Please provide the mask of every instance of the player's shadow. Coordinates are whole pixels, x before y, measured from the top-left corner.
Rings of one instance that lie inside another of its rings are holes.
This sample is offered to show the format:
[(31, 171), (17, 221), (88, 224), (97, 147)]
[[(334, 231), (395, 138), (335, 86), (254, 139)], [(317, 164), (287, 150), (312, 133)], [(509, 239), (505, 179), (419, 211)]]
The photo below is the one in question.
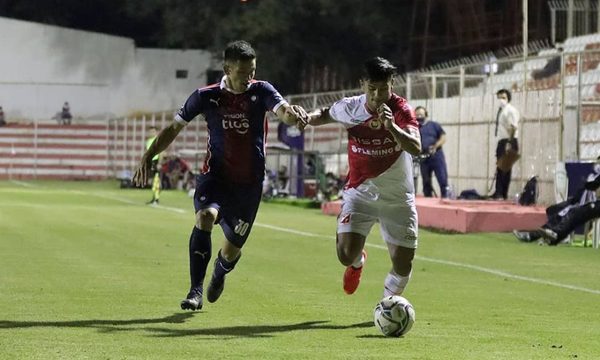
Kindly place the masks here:
[(144, 325), (177, 324), (183, 324), (197, 313), (185, 312), (159, 318), (119, 320), (103, 320), (99, 319), (89, 320), (57, 321), (14, 321), (0, 320), (0, 332), (5, 329), (15, 329), (44, 327), (65, 328), (87, 328), (96, 329), (102, 332), (125, 331), (148, 331), (160, 337), (209, 336), (219, 339), (246, 337), (271, 337), (277, 333), (307, 330), (334, 330), (358, 328), (366, 328), (374, 326), (371, 321), (347, 325), (332, 325), (327, 321), (310, 321), (285, 325), (254, 325), (211, 328), (182, 329), (158, 327), (149, 327)]
[(311, 330), (334, 330), (358, 328), (366, 328), (375, 326), (372, 321), (365, 322), (348, 325), (332, 325), (327, 321), (308, 321), (294, 324), (282, 325), (251, 325), (213, 328), (185, 329), (147, 328), (147, 330), (155, 333), (160, 337), (211, 336), (217, 336), (221, 339), (226, 338), (251, 337), (272, 337), (273, 334), (285, 332)]
[(139, 328), (134, 327), (130, 328), (124, 328), (124, 326), (136, 325), (159, 324), (179, 324), (184, 323), (190, 318), (195, 315), (191, 311), (184, 313), (178, 313), (160, 318), (148, 319), (111, 320), (98, 320), (100, 319), (88, 320), (60, 321), (12, 321), (0, 320), (0, 331), (4, 329), (32, 328), (39, 327), (76, 328), (94, 328), (106, 330), (134, 330)]

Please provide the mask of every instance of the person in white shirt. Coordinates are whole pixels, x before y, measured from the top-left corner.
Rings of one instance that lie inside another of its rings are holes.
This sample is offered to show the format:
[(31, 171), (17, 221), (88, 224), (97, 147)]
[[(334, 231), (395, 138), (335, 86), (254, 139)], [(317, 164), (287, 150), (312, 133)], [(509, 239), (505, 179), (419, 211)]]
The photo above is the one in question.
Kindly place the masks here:
[[(496, 158), (498, 160), (510, 151), (518, 152), (519, 148), (517, 139), (518, 137), (518, 127), (520, 115), (517, 109), (510, 103), (512, 96), (510, 91), (506, 89), (501, 89), (496, 94), (500, 104), (496, 117), (495, 136), (499, 138), (496, 150)], [(508, 192), (511, 180), (511, 170), (504, 171), (497, 167), (496, 174), (495, 193), (491, 196), (495, 199), (502, 199), (506, 200), (508, 196)]]
[(366, 239), (373, 225), (379, 221), (382, 238), (387, 244), (392, 266), (384, 281), (384, 296), (401, 295), (411, 277), (412, 263), (417, 245), (418, 227), (411, 157), (420, 153), (421, 147), (418, 125), (414, 111), (404, 98), (392, 93), (392, 84), (396, 69), (388, 60), (376, 56), (365, 63), (361, 81), (364, 94), (339, 100), (331, 106), (313, 111), (309, 115), (309, 125), (314, 126), (335, 122), (340, 123), (347, 129), (349, 169), (348, 178), (343, 194), (343, 206), (338, 219), (336, 239), (338, 260), (346, 267), (343, 279), (343, 289), (348, 294), (354, 293), (358, 287), (366, 256), (364, 249)]

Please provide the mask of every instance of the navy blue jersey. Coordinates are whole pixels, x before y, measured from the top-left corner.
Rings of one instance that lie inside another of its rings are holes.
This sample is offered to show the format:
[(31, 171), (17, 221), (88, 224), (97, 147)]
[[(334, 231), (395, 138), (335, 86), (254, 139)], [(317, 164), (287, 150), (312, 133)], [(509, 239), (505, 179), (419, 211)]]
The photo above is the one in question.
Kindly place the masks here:
[[(441, 125), (434, 121), (430, 120), (422, 124), (419, 129), (421, 138), (422, 152), (427, 152), (429, 147), (435, 144), (439, 139), (445, 133)], [(436, 151), (442, 151), (441, 147)]]
[(208, 127), (208, 136), (207, 153), (201, 173), (209, 173), (229, 182), (238, 183), (252, 183), (261, 182), (264, 176), (265, 162), (265, 142), (267, 129), (266, 112), (271, 111), (275, 112), (280, 106), (287, 103), (275, 88), (266, 81), (252, 81), (244, 93), (234, 93), (226, 87), (225, 78), (220, 83), (196, 90), (188, 99), (176, 115), (175, 120), (182, 123), (188, 123), (198, 115), (203, 115)]

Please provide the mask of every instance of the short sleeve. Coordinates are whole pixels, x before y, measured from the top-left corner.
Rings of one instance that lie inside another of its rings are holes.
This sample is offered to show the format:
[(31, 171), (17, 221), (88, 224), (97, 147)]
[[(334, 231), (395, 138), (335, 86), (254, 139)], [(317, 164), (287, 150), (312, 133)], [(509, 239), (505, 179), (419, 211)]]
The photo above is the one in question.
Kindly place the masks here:
[(520, 115), (518, 111), (515, 107), (511, 107), (509, 115), (509, 123), (515, 127), (518, 127)]
[(282, 106), (287, 104), (287, 101), (283, 97), (274, 87), (274, 86), (267, 82), (262, 82), (264, 90), (266, 94), (265, 99), (265, 105), (266, 109), (275, 112)]
[(400, 98), (398, 100), (398, 106), (396, 111), (394, 111), (394, 118), (395, 122), (399, 127), (404, 128), (411, 127), (418, 132), (419, 128), (414, 109), (404, 99)]
[(200, 90), (196, 90), (195, 92), (190, 95), (182, 107), (178, 111), (175, 116), (175, 121), (176, 121), (185, 125), (193, 119), (204, 111), (202, 95), (203, 94)]
[(436, 126), (436, 130), (438, 137), (438, 138), (445, 134), (445, 132), (443, 128), (439, 123), (435, 122)]
[(360, 102), (357, 97), (350, 97), (348, 98), (344, 98), (334, 103), (329, 109), (329, 116), (335, 121), (343, 124), (350, 125), (356, 125), (357, 121), (356, 120), (357, 116), (356, 115)]

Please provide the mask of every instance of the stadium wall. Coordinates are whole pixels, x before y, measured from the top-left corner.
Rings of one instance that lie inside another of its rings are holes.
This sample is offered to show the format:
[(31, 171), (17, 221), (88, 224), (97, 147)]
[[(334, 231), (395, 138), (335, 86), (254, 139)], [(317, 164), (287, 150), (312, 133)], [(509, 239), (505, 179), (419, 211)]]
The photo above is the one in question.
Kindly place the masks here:
[[(176, 50), (136, 48), (132, 39), (5, 18), (0, 17), (0, 48), (4, 52), (0, 58), (0, 104), (9, 120), (40, 120), (51, 119), (61, 108), (64, 101), (69, 101), (74, 118), (96, 118), (111, 115), (122, 116), (137, 112), (149, 112), (177, 108), (193, 89), (206, 85), (206, 71), (211, 67), (212, 55), (206, 50)], [(186, 77), (176, 78), (176, 70), (188, 71)]]

